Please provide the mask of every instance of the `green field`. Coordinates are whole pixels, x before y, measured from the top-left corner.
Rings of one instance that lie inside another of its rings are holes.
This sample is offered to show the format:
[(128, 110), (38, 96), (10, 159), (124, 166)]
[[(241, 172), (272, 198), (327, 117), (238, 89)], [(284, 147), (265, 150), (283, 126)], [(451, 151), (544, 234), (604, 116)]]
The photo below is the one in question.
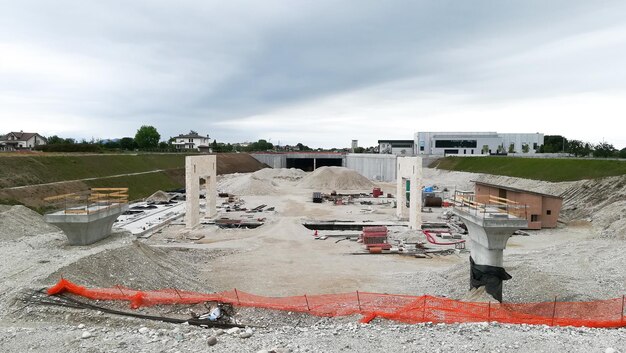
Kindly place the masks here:
[(561, 159), (539, 158), (493, 157), (446, 157), (433, 162), (429, 167), (447, 170), (500, 175), (556, 182), (563, 181), (571, 181), (621, 175), (626, 174), (626, 160)]
[(96, 177), (103, 177), (131, 173), (143, 172), (161, 169), (165, 170), (183, 168), (185, 155), (181, 154), (139, 154), (137, 155), (78, 155), (12, 156), (0, 157), (0, 188), (37, 184)]

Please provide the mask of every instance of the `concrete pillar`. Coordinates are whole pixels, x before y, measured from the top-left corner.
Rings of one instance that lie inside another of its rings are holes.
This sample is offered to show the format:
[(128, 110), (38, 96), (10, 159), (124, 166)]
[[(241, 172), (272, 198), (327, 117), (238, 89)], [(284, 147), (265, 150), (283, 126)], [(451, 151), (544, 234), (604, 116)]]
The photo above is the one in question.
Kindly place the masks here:
[(212, 218), (216, 213), (216, 155), (203, 155), (201, 156), (190, 156), (186, 157), (186, 207), (185, 222), (186, 228), (191, 229), (199, 225), (200, 222), (199, 205), (200, 177), (206, 180), (205, 184), (206, 190), (206, 208), (205, 215)]
[[(467, 226), (469, 235), (471, 260), (475, 263), (471, 267), (470, 288), (477, 288), (484, 285), (488, 293), (498, 301), (502, 301), (502, 281), (511, 278), (504, 270), (503, 263), (503, 251), (508, 240), (515, 231), (527, 227), (527, 220), (501, 212), (497, 207), (491, 208), (487, 205), (477, 207), (455, 206), (453, 211), (463, 222)], [(484, 271), (475, 271), (478, 266)], [(474, 274), (480, 272), (480, 277)]]
[[(421, 199), (422, 161), (420, 157), (398, 157), (396, 161), (397, 169), (396, 177), (397, 179), (397, 207), (396, 214), (398, 218), (404, 219), (409, 218), (409, 229), (421, 229)], [(406, 208), (406, 183), (407, 179), (410, 183), (409, 194), (410, 196), (409, 209)]]
[(317, 169), (316, 162), (316, 158), (313, 158), (313, 170), (315, 171)]

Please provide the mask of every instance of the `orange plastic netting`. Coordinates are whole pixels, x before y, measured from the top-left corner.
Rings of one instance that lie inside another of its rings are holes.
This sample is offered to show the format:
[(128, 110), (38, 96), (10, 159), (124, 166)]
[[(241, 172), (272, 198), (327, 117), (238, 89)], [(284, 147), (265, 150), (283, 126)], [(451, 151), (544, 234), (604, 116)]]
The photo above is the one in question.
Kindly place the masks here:
[(48, 294), (53, 295), (67, 292), (95, 300), (118, 300), (129, 301), (132, 308), (166, 304), (193, 304), (209, 301), (217, 301), (242, 306), (310, 313), (312, 315), (329, 317), (359, 314), (363, 315), (361, 322), (367, 323), (377, 317), (408, 323), (432, 322), (439, 323), (495, 322), (517, 324), (535, 324), (555, 326), (616, 327), (626, 327), (626, 319), (624, 315), (624, 297), (590, 302), (552, 302), (511, 304), (463, 302), (451, 299), (429, 296), (410, 296), (357, 292), (351, 293), (281, 297), (269, 297), (259, 296), (235, 290), (209, 294), (171, 289), (148, 291), (141, 291), (118, 286), (111, 288), (85, 288), (62, 278), (55, 286), (48, 289)]

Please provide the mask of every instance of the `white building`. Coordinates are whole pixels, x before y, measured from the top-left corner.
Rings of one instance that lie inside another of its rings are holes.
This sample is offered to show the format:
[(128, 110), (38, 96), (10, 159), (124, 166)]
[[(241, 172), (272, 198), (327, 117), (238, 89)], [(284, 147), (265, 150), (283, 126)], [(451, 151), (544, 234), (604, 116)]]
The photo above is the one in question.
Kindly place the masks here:
[(544, 135), (540, 133), (508, 133), (486, 132), (417, 132), (415, 135), (415, 153), (421, 155), (476, 155), (518, 153), (535, 153), (544, 142)]
[(412, 140), (378, 140), (379, 148), (379, 154), (391, 154), (399, 156), (415, 156), (415, 142)]
[(203, 136), (192, 130), (187, 134), (183, 134), (176, 136), (174, 141), (172, 143), (177, 149), (186, 150), (191, 150), (206, 151), (210, 150), (210, 146), (213, 141), (209, 137), (209, 135)]
[(6, 135), (0, 137), (0, 151), (28, 150), (32, 149), (37, 146), (47, 144), (47, 139), (39, 134), (37, 133), (26, 133), (21, 131), (19, 132), (11, 132)]

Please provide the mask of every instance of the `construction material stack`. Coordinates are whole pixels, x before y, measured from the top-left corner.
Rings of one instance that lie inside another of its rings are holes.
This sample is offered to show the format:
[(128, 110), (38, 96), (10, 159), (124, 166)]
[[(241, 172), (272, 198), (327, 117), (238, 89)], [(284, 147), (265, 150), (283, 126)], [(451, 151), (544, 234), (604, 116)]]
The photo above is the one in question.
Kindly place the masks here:
[(363, 243), (368, 251), (371, 253), (379, 253), (383, 250), (390, 250), (391, 246), (388, 242), (388, 231), (387, 227), (383, 226), (374, 226), (372, 227), (364, 227), (362, 233), (362, 237)]

